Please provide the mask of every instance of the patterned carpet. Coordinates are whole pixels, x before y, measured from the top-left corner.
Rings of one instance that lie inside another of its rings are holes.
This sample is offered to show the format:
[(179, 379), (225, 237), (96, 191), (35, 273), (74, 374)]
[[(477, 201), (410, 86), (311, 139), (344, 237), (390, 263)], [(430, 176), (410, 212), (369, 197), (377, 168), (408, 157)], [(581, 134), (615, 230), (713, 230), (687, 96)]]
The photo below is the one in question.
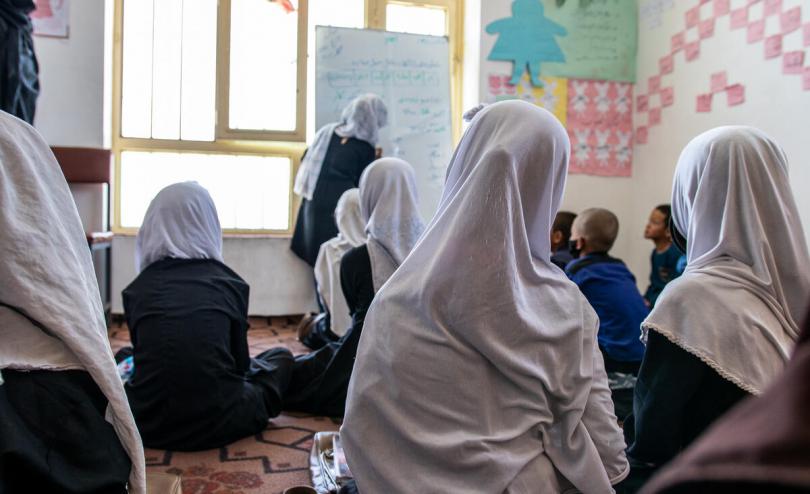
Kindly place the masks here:
[[(321, 431), (333, 431), (339, 429), (339, 422), (332, 419), (298, 414), (283, 414), (271, 421), (262, 433), (241, 440), (220, 449), (193, 453), (186, 453), (146, 449), (147, 470), (182, 475), (183, 494), (280, 494), (284, 489), (296, 485), (309, 485), (308, 457), (314, 433)], [(306, 348), (296, 340), (297, 317), (276, 318), (250, 318), (251, 328), (248, 333), (251, 355), (255, 355), (267, 349), (280, 346), (288, 347), (295, 354), (307, 352)], [(124, 323), (113, 323), (109, 333), (110, 341), (113, 352), (129, 344), (129, 331)]]

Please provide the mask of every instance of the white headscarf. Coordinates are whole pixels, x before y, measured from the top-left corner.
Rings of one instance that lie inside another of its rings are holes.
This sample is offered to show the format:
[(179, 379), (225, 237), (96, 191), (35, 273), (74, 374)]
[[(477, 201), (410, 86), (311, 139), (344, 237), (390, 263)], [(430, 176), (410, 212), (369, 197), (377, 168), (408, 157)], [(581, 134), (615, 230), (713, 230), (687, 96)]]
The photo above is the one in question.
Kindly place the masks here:
[(143, 447), (111, 352), (98, 288), (84, 231), (74, 202), (58, 164), (48, 146), (32, 127), (4, 112), (0, 112), (0, 248), (0, 317), (0, 369), (61, 371), (75, 369), (88, 372), (108, 401), (106, 420), (110, 422), (132, 462), (129, 489), (136, 494), (145, 493), (145, 471)]
[(183, 182), (167, 186), (159, 192), (150, 204), (136, 239), (136, 267), (139, 272), (145, 269), (151, 264), (164, 258), (191, 259), (213, 259), (222, 262), (222, 233), (216, 207), (208, 191), (196, 182)]
[(326, 125), (316, 133), (313, 143), (309, 148), (300, 166), (295, 179), (294, 192), (298, 195), (308, 200), (312, 198), (333, 132), (343, 138), (353, 137), (359, 140), (367, 142), (372, 146), (376, 146), (379, 138), (379, 129), (386, 126), (388, 121), (388, 115), (387, 108), (383, 100), (375, 94), (370, 93), (359, 96), (353, 100), (344, 108), (339, 122)]
[(351, 469), (361, 492), (538, 492), (538, 486), (556, 485), (555, 470), (585, 494), (606, 493), (629, 472), (624, 453), (625, 443), (615, 418), (603, 363), (596, 340), (599, 319), (579, 290), (550, 260), (550, 230), (564, 190), (570, 146), (566, 131), (551, 113), (525, 102), (511, 101), (489, 105), (476, 116), (458, 147), (450, 165), (439, 209), (416, 247), (374, 299), (366, 317), (349, 390), (346, 414), (341, 434)]
[(361, 215), (366, 222), (367, 243), (372, 269), (374, 291), (377, 292), (402, 263), (411, 251), (424, 230), (424, 224), (418, 210), (417, 190), (414, 171), (411, 165), (401, 159), (393, 158), (380, 158), (366, 168), (360, 178), (359, 187)]
[(331, 331), (338, 336), (345, 334), (351, 323), (348, 306), (343, 293), (340, 278), (340, 265), (343, 255), (352, 248), (362, 245), (366, 239), (363, 222), (360, 211), (359, 191), (356, 187), (343, 193), (336, 206), (335, 217), (338, 230), (338, 235), (322, 245), (315, 266), (315, 276), (321, 298), (329, 311), (331, 322)]
[(668, 285), (642, 327), (657, 331), (716, 370), (720, 375), (750, 393), (759, 394), (783, 368), (792, 350), (810, 298), (810, 261), (801, 223), (789, 183), (786, 157), (780, 147), (761, 131), (748, 127), (721, 127), (700, 135), (686, 146), (677, 164), (672, 197), (672, 215), (675, 226), (687, 239), (687, 268), (682, 276)]

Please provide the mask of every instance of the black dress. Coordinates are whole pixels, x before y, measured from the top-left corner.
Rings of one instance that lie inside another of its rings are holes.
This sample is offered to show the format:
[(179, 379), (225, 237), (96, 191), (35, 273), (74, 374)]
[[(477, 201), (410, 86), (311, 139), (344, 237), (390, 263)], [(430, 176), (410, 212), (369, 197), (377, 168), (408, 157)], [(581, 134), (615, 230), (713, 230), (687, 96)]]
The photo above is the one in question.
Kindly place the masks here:
[(352, 318), (352, 326), (347, 333), (336, 342), (332, 342), (314, 352), (297, 357), (287, 395), (284, 400), (284, 409), (342, 418), (344, 414), (349, 383), (366, 313), (374, 297), (371, 264), (367, 247), (363, 245), (350, 250), (342, 257), (340, 273), (342, 289)]
[(262, 353), (255, 359), (249, 358), (247, 338), (248, 285), (234, 272), (218, 261), (165, 259), (149, 265), (123, 292), (124, 308), (134, 347), (134, 373), (125, 387), (143, 442), (148, 447), (181, 451), (193, 451), (219, 447), (263, 430), (269, 419), (280, 413), (281, 399), (289, 381), (293, 358), (287, 349), (277, 349)]
[(108, 401), (89, 374), (80, 370), (22, 372), (5, 369), (1, 372), (5, 383), (0, 386), (0, 493), (67, 493), (98, 494), (125, 493), (131, 467), (131, 462), (111, 424), (104, 419)]
[(671, 460), (692, 442), (716, 420), (742, 399), (749, 397), (748, 393), (722, 377), (714, 370), (695, 356), (669, 341), (665, 336), (651, 330), (648, 334), (648, 341), (634, 392), (634, 412), (624, 424), (628, 448), (627, 452), (631, 467), (631, 477), (622, 485), (627, 487), (624, 492), (634, 492), (661, 466)]
[(28, 14), (36, 8), (33, 0), (0, 0), (0, 109), (17, 117), (33, 125), (36, 103), (39, 92), (38, 65), (34, 50), (32, 35), (33, 27)]
[(342, 138), (334, 133), (331, 138), (311, 201), (303, 199), (299, 210), (294, 233), (290, 247), (296, 255), (314, 267), (321, 245), (337, 235), (338, 231), (334, 216), (336, 205), (341, 196), (345, 191), (358, 186), (360, 177), (365, 168), (375, 159), (375, 150), (369, 143), (353, 138), (348, 138), (346, 144), (341, 144)]

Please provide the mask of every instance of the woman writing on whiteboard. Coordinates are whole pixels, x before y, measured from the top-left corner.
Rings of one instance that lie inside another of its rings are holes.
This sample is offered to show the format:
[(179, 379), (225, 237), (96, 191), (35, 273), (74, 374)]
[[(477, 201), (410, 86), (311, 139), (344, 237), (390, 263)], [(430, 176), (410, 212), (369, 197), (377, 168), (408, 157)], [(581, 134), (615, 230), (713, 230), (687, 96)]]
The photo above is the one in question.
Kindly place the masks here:
[(364, 94), (356, 98), (343, 110), (340, 121), (326, 125), (317, 132), (314, 141), (305, 154), (295, 180), (294, 192), (302, 198), (291, 246), (294, 253), (310, 265), (314, 266), (321, 244), (336, 236), (338, 232), (334, 217), (334, 212), (339, 198), (346, 190), (357, 187), (363, 170), (382, 152), (375, 150), (378, 139), (379, 129), (387, 124), (388, 113), (384, 101), (376, 94)]

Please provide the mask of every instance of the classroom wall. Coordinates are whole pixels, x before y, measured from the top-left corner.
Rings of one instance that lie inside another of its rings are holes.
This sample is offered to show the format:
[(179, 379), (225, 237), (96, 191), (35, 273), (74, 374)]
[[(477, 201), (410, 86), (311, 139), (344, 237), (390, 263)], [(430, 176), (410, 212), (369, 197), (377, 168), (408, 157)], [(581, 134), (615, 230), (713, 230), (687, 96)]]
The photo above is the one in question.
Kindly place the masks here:
[[(752, 125), (761, 128), (783, 146), (789, 159), (791, 182), (808, 238), (810, 231), (810, 146), (808, 139), (810, 124), (810, 91), (802, 90), (801, 76), (783, 74), (781, 56), (766, 61), (764, 42), (747, 44), (745, 29), (731, 30), (729, 14), (717, 18), (714, 35), (701, 41), (699, 58), (688, 63), (683, 52), (675, 54), (673, 72), (662, 77), (662, 87), (673, 86), (675, 103), (662, 111), (661, 124), (649, 129), (648, 143), (636, 145), (632, 186), (630, 215), (620, 217), (629, 231), (642, 231), (647, 213), (658, 202), (669, 201), (673, 172), (682, 148), (697, 134), (717, 126), (737, 124)], [(640, 14), (637, 94), (646, 91), (648, 78), (659, 73), (659, 59), (669, 51), (671, 36), (685, 29), (685, 12), (698, 4), (700, 0), (640, 0), (640, 7), (662, 7), (660, 16)], [(711, 113), (696, 113), (696, 95), (709, 92), (711, 74), (726, 70), (729, 84), (742, 83), (745, 87), (745, 103), (729, 107), (725, 93), (714, 95)], [(648, 271), (645, 257), (650, 245), (632, 242), (630, 254), (631, 266), (638, 275), (646, 275)], [(802, 33), (800, 29), (783, 36), (783, 51), (802, 50)], [(802, 5), (802, 24), (810, 23), (810, 3), (805, 0), (783, 0), (783, 11)], [(766, 37), (780, 32), (779, 16), (770, 16), (766, 23)], [(765, 2), (758, 2), (749, 12), (752, 20), (761, 18)], [(701, 18), (706, 20), (712, 12), (712, 2), (701, 7)], [(647, 122), (647, 114), (635, 113), (636, 127)], [(696, 30), (687, 30), (687, 42), (698, 38)], [(731, 0), (732, 10), (745, 4), (747, 0)], [(810, 50), (805, 48), (806, 66), (810, 65)]]
[[(662, 111), (661, 124), (650, 128), (647, 144), (636, 145), (632, 178), (607, 178), (571, 175), (562, 207), (576, 211), (596, 205), (616, 211), (622, 225), (614, 253), (627, 261), (643, 288), (649, 272), (648, 258), (652, 245), (641, 237), (648, 213), (655, 204), (669, 201), (672, 173), (681, 148), (696, 134), (713, 126), (737, 123), (756, 125), (772, 135), (784, 146), (791, 163), (791, 178), (806, 229), (810, 233), (810, 195), (799, 188), (810, 183), (810, 148), (805, 143), (810, 116), (810, 91), (802, 91), (800, 77), (781, 74), (781, 58), (765, 61), (763, 43), (747, 45), (744, 31), (731, 31), (728, 16), (718, 19), (713, 36), (703, 41), (699, 58), (686, 64), (683, 53), (675, 54), (673, 73), (662, 77), (662, 87), (674, 86), (675, 103)], [(34, 38), (40, 63), (42, 89), (35, 124), (51, 145), (102, 146), (108, 142), (109, 120), (109, 33), (104, 26), (112, 4), (103, 0), (83, 0), (72, 5), (69, 40)], [(225, 238), (224, 259), (251, 284), (251, 314), (298, 314), (314, 308), (314, 291), (307, 267), (289, 253), (287, 238)], [(636, 93), (645, 91), (648, 77), (658, 72), (658, 61), (669, 49), (671, 35), (684, 29), (684, 13), (700, 0), (637, 0), (641, 10), (661, 13), (652, 17), (642, 13), (639, 29), (638, 83)], [(511, 0), (467, 0), (465, 12), (465, 107), (484, 99), (482, 78), (493, 69), (486, 58), (495, 38), (480, 35), (484, 25), (509, 12)], [(727, 69), (730, 83), (742, 82), (746, 87), (746, 103), (729, 108), (723, 95), (715, 98), (712, 113), (695, 112), (697, 94), (708, 91), (711, 73)], [(134, 237), (119, 236), (114, 240), (113, 311), (121, 313), (120, 290), (134, 278)], [(784, 10), (803, 4), (803, 23), (810, 22), (810, 8), (804, 0), (784, 0)], [(785, 36), (785, 50), (800, 49), (800, 31)], [(768, 20), (767, 35), (780, 29), (777, 17)], [(647, 114), (635, 114), (637, 125), (646, 123)], [(747, 0), (732, 0), (732, 8)]]
[[(570, 174), (562, 207), (574, 211), (596, 206), (608, 208), (618, 215), (621, 225), (613, 255), (623, 258), (635, 274), (641, 290), (646, 287), (652, 243), (643, 239), (643, 232), (649, 213), (656, 204), (670, 201), (673, 172), (681, 149), (697, 134), (720, 125), (742, 124), (757, 126), (771, 135), (784, 147), (791, 164), (791, 181), (807, 235), (810, 240), (810, 195), (805, 190), (810, 182), (810, 146), (806, 145), (810, 123), (810, 91), (803, 91), (801, 76), (782, 74), (782, 57), (765, 60), (763, 42), (747, 44), (745, 29), (730, 30), (730, 15), (722, 15), (716, 20), (714, 35), (702, 40), (699, 58), (687, 63), (683, 51), (674, 55), (674, 71), (662, 77), (662, 87), (674, 87), (674, 104), (662, 110), (661, 123), (650, 128), (647, 143), (634, 145), (633, 175), (629, 178), (607, 178)], [(685, 12), (702, 3), (701, 20), (713, 15), (713, 3), (699, 0), (636, 0), (640, 11), (636, 95), (646, 93), (648, 78), (659, 73), (659, 59), (670, 52), (671, 36), (685, 29)], [(727, 70), (729, 84), (742, 83), (746, 88), (746, 102), (737, 106), (728, 106), (725, 93), (715, 95), (711, 113), (696, 113), (696, 96), (709, 91), (711, 73)], [(479, 99), (486, 99), (486, 76), (493, 71), (508, 73), (511, 65), (485, 60), (497, 37), (482, 34), (480, 47)], [(509, 15), (512, 0), (488, 0), (481, 5), (479, 33), (492, 21)], [(802, 25), (810, 22), (810, 4), (805, 0), (783, 0), (782, 12), (803, 5)], [(802, 49), (802, 33), (800, 29), (785, 36), (783, 52)], [(766, 23), (766, 37), (780, 32), (779, 16), (770, 16)], [(760, 1), (752, 7), (750, 19), (762, 18), (765, 1)], [(636, 127), (647, 124), (647, 112), (633, 114)], [(686, 42), (699, 39), (697, 28), (686, 31)], [(746, 4), (749, 0), (730, 0), (732, 10)], [(810, 52), (805, 48), (806, 66), (810, 66)]]
[(105, 104), (109, 98), (105, 98), (105, 0), (83, 0), (72, 4), (70, 10), (69, 39), (34, 37), (35, 51), (39, 61), (41, 92), (35, 117), (35, 126), (50, 145), (71, 146), (102, 147), (105, 143)]

